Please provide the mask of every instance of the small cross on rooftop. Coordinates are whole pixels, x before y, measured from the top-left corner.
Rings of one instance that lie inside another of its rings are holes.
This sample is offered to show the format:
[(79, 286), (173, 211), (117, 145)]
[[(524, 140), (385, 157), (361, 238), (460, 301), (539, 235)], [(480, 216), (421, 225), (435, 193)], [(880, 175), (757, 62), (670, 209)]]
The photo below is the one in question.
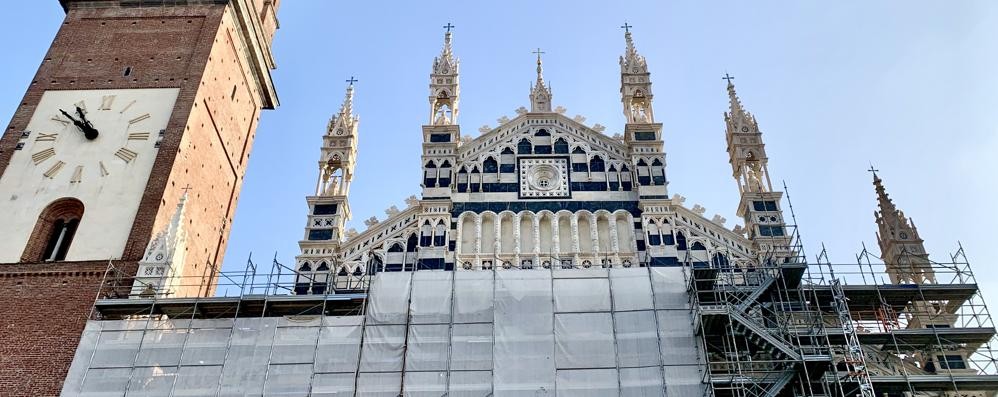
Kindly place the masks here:
[(455, 26), (448, 22), (448, 24), (442, 27), (445, 28), (447, 31), (447, 33), (451, 33), (450, 32), (452, 28), (455, 28)]
[(629, 33), (629, 28), (633, 27), (633, 25), (630, 25), (625, 21), (624, 25), (623, 25), (619, 27), (625, 30), (625, 33)]
[(356, 79), (352, 75), (348, 80), (344, 80), (349, 83), (349, 84), (351, 87), (354, 83), (360, 81)]
[(725, 75), (726, 76), (721, 78), (728, 81), (728, 84), (731, 84), (731, 80), (735, 79), (734, 78), (733, 76), (730, 76), (726, 71)]

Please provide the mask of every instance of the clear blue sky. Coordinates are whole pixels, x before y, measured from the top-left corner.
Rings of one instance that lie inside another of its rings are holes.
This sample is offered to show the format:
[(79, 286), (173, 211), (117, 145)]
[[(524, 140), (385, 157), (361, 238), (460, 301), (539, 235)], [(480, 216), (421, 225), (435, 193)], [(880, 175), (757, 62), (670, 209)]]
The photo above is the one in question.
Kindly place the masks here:
[[(871, 161), (878, 167), (895, 202), (914, 219), (933, 259), (943, 261), (961, 240), (990, 299), (998, 299), (997, 213), (993, 207), (998, 190), (998, 1), (842, 1), (838, 2), (758, 1), (691, 2), (631, 1), (625, 9), (581, 1), (448, 2), (436, 5), (424, 2), (348, 2), (285, 0), (279, 12), (281, 27), (274, 43), (278, 67), (274, 74), (282, 106), (263, 114), (234, 223), (225, 268), (241, 268), (250, 252), (264, 263), (277, 251), (279, 260), (292, 263), (305, 222), (305, 196), (313, 190), (320, 139), (329, 116), (340, 107), (346, 77), (358, 77), (355, 108), (361, 117), (359, 158), (351, 195), (354, 228), (363, 229), (362, 220), (374, 215), (384, 219), (384, 209), (419, 191), (420, 125), (426, 122), (428, 75), (432, 59), (439, 51), (445, 22), (455, 23), (455, 51), (462, 61), (461, 129), (476, 137), (478, 128), (527, 104), (528, 85), (534, 74), (532, 48), (545, 49), (545, 76), (554, 88), (554, 104), (606, 126), (608, 135), (622, 130), (617, 57), (623, 52), (622, 22), (631, 22), (639, 51), (648, 58), (654, 84), (656, 118), (664, 124), (670, 193), (685, 195), (689, 208), (698, 203), (734, 224), (738, 196), (725, 151), (722, 115), (728, 104), (721, 75), (731, 72), (744, 105), (757, 116), (764, 134), (773, 177), (787, 182), (810, 260), (825, 242), (834, 262), (850, 263), (863, 242), (875, 249), (873, 214), (876, 200), (867, 167)], [(0, 29), (5, 57), (0, 88), (0, 119), (7, 123), (64, 15), (56, 0), (14, 2), (4, 8), (6, 18)]]

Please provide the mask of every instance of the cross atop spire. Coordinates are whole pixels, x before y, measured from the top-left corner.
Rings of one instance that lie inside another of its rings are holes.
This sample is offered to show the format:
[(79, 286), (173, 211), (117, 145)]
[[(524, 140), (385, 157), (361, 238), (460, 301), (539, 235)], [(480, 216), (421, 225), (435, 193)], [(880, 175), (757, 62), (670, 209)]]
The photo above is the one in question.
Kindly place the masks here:
[(727, 81), (729, 85), (733, 85), (734, 84), (730, 81), (732, 80), (736, 77), (732, 76), (731, 76), (726, 72), (724, 77), (722, 77), (722, 79)]
[(541, 66), (542, 62), (541, 59), (541, 55), (546, 53), (547, 52), (540, 50), (542, 49), (538, 47), (536, 50), (532, 51), (532, 53), (537, 55), (538, 74), (542, 73), (541, 72)]
[(626, 23), (619, 28), (625, 29), (625, 44), (626, 42), (625, 54), (620, 59), (620, 64), (622, 69), (622, 73), (647, 73), (647, 66), (645, 58), (638, 53), (634, 44), (630, 30), (633, 26)]
[(444, 38), (444, 44), (439, 56), (434, 59), (433, 70), (433, 74), (451, 74), (456, 73), (457, 66), (457, 62), (454, 58), (452, 52), (452, 33), (451, 31), (455, 26), (449, 23), (443, 26), (446, 30)]
[(879, 179), (876, 174), (879, 170), (874, 168), (874, 167), (871, 161), (870, 167), (867, 171), (871, 172), (875, 178)]
[(349, 83), (349, 86), (353, 86), (354, 83), (360, 81), (356, 79), (352, 75), (348, 80), (344, 80)]

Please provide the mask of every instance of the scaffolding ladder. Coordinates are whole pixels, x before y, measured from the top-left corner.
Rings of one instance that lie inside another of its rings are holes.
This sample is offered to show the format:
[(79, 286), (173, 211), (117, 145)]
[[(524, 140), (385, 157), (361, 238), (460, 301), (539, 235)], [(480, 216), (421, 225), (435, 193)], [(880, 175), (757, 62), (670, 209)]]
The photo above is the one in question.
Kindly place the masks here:
[(866, 366), (865, 359), (850, 313), (846, 297), (839, 279), (834, 278), (829, 281), (833, 297), (834, 306), (846, 343), (843, 362), (847, 367), (845, 379), (858, 384), (859, 397), (875, 397), (873, 386)]

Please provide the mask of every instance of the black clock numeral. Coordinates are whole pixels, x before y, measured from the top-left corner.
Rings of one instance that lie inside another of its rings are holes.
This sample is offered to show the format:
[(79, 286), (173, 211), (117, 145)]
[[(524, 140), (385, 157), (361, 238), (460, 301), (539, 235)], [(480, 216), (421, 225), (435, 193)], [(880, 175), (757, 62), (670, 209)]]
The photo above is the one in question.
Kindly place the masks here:
[(110, 174), (109, 173), (106, 167), (103, 162), (104, 161), (99, 161), (99, 168), (100, 176), (103, 177), (104, 177)]
[(120, 148), (114, 155), (121, 159), (127, 163), (129, 163), (137, 157), (138, 153), (126, 148)]
[(150, 138), (151, 134), (148, 132), (137, 132), (135, 133), (129, 133), (127, 140), (147, 140)]

